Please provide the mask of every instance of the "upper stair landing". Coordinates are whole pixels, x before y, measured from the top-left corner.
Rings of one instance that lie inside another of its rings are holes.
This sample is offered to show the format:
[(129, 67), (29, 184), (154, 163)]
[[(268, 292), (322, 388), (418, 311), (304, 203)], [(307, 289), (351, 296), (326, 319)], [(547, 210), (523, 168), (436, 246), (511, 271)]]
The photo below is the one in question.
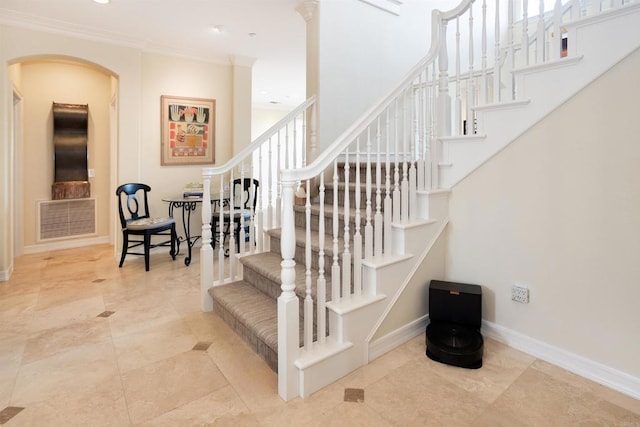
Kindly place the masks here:
[(462, 135), (441, 138), (443, 156), (439, 165), (440, 187), (451, 188), (498, 152), (568, 100), (586, 86), (634, 51), (640, 47), (640, 3), (631, 3), (624, 6), (563, 24), (567, 35), (568, 53), (566, 57), (528, 66), (519, 67), (510, 72), (514, 79), (516, 88), (515, 101), (477, 105), (472, 109), (477, 125), (477, 135)]

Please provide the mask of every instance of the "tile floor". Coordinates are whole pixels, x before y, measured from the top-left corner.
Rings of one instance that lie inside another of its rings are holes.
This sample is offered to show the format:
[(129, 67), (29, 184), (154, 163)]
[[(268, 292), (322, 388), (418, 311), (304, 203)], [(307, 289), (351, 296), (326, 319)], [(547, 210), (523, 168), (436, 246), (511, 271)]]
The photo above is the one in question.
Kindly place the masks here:
[(420, 336), (307, 398), (283, 402), (277, 395), (277, 376), (214, 314), (199, 311), (199, 274), (197, 252), (192, 266), (185, 268), (182, 256), (175, 262), (160, 252), (152, 256), (150, 272), (145, 274), (142, 257), (128, 257), (122, 270), (117, 267), (113, 247), (107, 245), (23, 256), (17, 259), (11, 280), (0, 285), (0, 424), (11, 426), (189, 426), (204, 425), (227, 426), (516, 426), (640, 426), (640, 402), (491, 340), (487, 340), (483, 369), (467, 370), (435, 363), (424, 356), (424, 338)]

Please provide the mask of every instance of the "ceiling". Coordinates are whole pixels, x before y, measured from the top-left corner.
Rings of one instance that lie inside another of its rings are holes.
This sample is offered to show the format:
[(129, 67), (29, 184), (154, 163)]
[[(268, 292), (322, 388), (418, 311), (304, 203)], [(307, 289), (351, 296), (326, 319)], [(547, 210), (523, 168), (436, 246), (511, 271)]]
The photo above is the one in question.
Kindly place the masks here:
[(0, 23), (64, 33), (139, 48), (143, 50), (227, 64), (231, 63), (246, 64), (253, 61), (253, 104), (257, 107), (291, 109), (305, 99), (305, 54), (306, 40), (304, 19), (295, 10), (298, 0), (110, 0), (110, 4), (99, 4), (91, 0), (0, 0)]

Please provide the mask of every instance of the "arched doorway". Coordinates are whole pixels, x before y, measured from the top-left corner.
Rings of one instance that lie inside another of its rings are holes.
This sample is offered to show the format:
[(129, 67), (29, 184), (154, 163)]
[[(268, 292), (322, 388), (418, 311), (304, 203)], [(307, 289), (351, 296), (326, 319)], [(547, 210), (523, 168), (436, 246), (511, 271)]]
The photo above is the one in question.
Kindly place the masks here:
[[(9, 74), (17, 83), (15, 93), (20, 95), (14, 102), (11, 124), (12, 128), (11, 148), (13, 155), (12, 201), (14, 218), (13, 237), (13, 247), (14, 257), (24, 253), (30, 253), (113, 242), (114, 238), (113, 194), (116, 186), (118, 117), (118, 77), (110, 71), (98, 65), (76, 58), (57, 56), (19, 58), (9, 64), (13, 68)], [(52, 168), (52, 125), (51, 106), (53, 102), (59, 102), (89, 105), (88, 171), (91, 184), (91, 197), (95, 202), (94, 216), (95, 226), (92, 233), (80, 235), (64, 234), (50, 238), (42, 238), (41, 228), (43, 223), (41, 206), (51, 200)]]

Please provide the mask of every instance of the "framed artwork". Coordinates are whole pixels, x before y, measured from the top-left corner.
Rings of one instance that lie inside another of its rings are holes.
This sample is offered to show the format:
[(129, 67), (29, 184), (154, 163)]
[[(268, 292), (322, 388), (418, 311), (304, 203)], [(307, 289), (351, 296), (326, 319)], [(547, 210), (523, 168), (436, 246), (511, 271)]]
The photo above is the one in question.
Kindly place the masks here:
[(213, 164), (215, 160), (215, 99), (190, 98), (161, 95), (161, 165), (165, 166), (176, 165), (186, 165)]

